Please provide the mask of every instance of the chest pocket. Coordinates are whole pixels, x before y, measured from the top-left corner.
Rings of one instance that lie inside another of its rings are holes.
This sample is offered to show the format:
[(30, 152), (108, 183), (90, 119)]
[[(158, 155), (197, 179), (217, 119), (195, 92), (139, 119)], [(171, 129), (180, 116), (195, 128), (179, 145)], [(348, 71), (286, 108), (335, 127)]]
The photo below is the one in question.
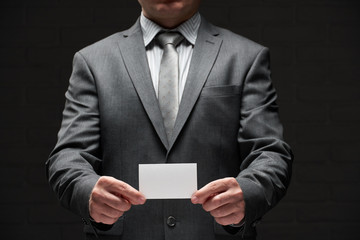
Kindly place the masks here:
[(200, 96), (203, 97), (207, 98), (208, 97), (223, 97), (236, 95), (240, 95), (241, 91), (241, 86), (237, 85), (226, 85), (222, 86), (211, 86), (205, 87), (203, 88)]

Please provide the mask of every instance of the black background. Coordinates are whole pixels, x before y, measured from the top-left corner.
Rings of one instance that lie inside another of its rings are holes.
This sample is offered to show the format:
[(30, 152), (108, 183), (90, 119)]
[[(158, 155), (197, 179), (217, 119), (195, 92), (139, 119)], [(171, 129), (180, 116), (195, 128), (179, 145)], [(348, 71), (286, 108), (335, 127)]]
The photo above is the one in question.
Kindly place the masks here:
[[(279, 94), (280, 114), (285, 127), (285, 135), (295, 154), (293, 179), (287, 195), (278, 206), (266, 215), (258, 228), (259, 239), (317, 239), (357, 239), (360, 226), (360, 161), (359, 157), (360, 141), (360, 20), (360, 5), (357, 0), (203, 0), (201, 12), (211, 22), (236, 32), (269, 47), (271, 51), (273, 80)], [(0, 160), (0, 233), (1, 239), (83, 239), (81, 219), (61, 207), (46, 182), (44, 164), (55, 143), (64, 104), (64, 96), (71, 71), (72, 57), (76, 51), (106, 36), (131, 26), (139, 16), (140, 8), (136, 0), (0, 0)]]

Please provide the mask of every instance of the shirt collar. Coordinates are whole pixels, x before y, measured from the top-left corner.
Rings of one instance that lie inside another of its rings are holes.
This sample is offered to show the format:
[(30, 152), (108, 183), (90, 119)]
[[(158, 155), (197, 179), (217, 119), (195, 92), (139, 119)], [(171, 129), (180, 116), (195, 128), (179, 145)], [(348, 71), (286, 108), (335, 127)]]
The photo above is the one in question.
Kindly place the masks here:
[(167, 31), (171, 30), (172, 31), (177, 31), (179, 32), (185, 37), (187, 41), (193, 45), (195, 45), (199, 27), (201, 22), (201, 18), (199, 13), (197, 12), (194, 16), (174, 29), (165, 29), (160, 26), (149, 19), (145, 17), (143, 13), (141, 13), (140, 19), (140, 23), (143, 34), (143, 36), (145, 47), (147, 47), (154, 38), (159, 32), (164, 30)]

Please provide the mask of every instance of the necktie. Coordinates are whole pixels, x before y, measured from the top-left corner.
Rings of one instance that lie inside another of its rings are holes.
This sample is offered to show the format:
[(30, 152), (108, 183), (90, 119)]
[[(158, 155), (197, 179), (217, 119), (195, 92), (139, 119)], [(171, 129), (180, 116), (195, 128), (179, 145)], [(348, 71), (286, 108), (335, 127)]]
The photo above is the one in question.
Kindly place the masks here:
[(178, 54), (176, 50), (176, 47), (184, 38), (180, 33), (176, 32), (163, 32), (165, 33), (160, 33), (157, 37), (158, 42), (163, 49), (163, 53), (161, 61), (159, 77), (158, 99), (163, 118), (168, 140), (170, 139), (177, 115), (179, 104), (178, 86), (179, 76), (179, 65)]

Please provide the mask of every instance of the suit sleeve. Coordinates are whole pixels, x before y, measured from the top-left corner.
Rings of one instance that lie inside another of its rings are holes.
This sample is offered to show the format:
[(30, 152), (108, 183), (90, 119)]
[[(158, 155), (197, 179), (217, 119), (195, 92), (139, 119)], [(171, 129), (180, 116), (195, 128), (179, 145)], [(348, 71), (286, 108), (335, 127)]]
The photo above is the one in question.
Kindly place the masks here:
[(283, 129), (278, 116), (278, 107), (276, 103), (277, 96), (270, 77), (269, 56), (269, 52), (267, 48), (263, 48), (257, 55), (246, 77), (243, 87), (240, 126), (238, 138), (242, 161), (239, 174), (237, 180), (243, 192), (245, 201), (245, 232), (256, 225), (256, 224), (266, 212), (276, 205), (280, 199), (284, 196), (290, 180), (291, 174), (291, 168), (293, 157), (290, 147), (283, 140)]
[(88, 204), (90, 195), (93, 188), (99, 177), (97, 173), (101, 164), (100, 155), (100, 137), (98, 101), (95, 82), (88, 66), (85, 60), (80, 53), (74, 55), (73, 70), (68, 89), (65, 95), (66, 100), (61, 128), (58, 134), (58, 141), (46, 164), (46, 171), (49, 183), (59, 199), (62, 205), (85, 219), (89, 219), (89, 208)]

